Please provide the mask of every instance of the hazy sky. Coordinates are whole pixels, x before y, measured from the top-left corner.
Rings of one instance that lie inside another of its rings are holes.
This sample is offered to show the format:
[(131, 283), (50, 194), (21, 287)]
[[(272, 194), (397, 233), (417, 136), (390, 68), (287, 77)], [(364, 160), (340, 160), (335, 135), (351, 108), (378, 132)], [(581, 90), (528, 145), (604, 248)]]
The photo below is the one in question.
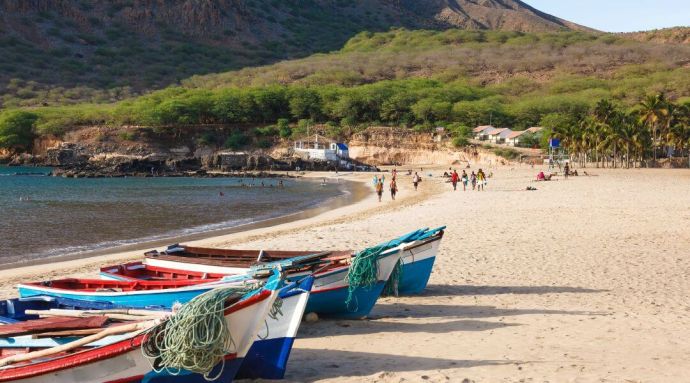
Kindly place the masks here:
[(542, 11), (567, 20), (603, 31), (614, 32), (624, 32), (646, 30), (677, 26), (690, 26), (690, 0), (522, 0), (530, 5)]

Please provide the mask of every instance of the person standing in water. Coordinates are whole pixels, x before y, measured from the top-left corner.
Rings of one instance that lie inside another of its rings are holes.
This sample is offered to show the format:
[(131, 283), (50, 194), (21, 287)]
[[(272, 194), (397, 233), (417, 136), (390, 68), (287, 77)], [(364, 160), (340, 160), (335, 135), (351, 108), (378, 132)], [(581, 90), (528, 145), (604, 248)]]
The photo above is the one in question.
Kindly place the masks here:
[(470, 177), (470, 181), (472, 185), (472, 190), (475, 190), (477, 182), (477, 177), (474, 171), (472, 171)]
[(457, 184), (459, 180), (459, 176), (456, 170), (453, 170), (452, 174), (451, 175), (451, 181), (454, 191), (457, 190)]
[(420, 178), (417, 172), (415, 172), (412, 180), (413, 182), (414, 187), (415, 191), (417, 191), (418, 185), (420, 181)]
[(480, 191), (484, 191), (484, 186), (485, 186), (487, 182), (486, 180), (486, 176), (482, 169), (479, 169), (477, 175), (477, 190)]
[(378, 201), (381, 202), (383, 191), (384, 186), (383, 181), (381, 178), (376, 185), (376, 193), (378, 196)]
[(394, 177), (391, 181), (390, 186), (390, 191), (392, 200), (395, 200), (395, 198), (397, 191), (397, 184), (395, 179)]
[(465, 170), (463, 170), (462, 173), (461, 177), (461, 181), (463, 185), (463, 191), (467, 191), (466, 190), (468, 183), (468, 176)]

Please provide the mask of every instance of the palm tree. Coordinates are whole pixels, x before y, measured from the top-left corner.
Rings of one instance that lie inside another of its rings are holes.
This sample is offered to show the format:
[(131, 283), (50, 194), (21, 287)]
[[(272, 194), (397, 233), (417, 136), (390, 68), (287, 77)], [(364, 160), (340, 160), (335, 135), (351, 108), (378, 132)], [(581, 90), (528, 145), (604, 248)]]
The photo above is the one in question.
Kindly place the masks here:
[(597, 127), (596, 150), (603, 149), (612, 149), (613, 155), (613, 165), (615, 168), (615, 159), (616, 159), (618, 143), (620, 140), (617, 124), (620, 117), (620, 113), (612, 102), (607, 99), (601, 99), (596, 105), (593, 111), (593, 118)]
[(669, 115), (669, 110), (668, 103), (663, 93), (655, 95), (650, 95), (640, 102), (641, 109), (640, 112), (640, 121), (647, 125), (652, 133), (652, 147), (654, 160), (656, 163), (657, 157), (656, 149), (658, 144), (657, 139), (657, 131), (660, 126), (666, 126)]
[(672, 108), (672, 113), (667, 134), (667, 138), (669, 145), (672, 145), (682, 152), (686, 146), (688, 149), (688, 165), (690, 168), (690, 106), (686, 104), (684, 105), (679, 105)]

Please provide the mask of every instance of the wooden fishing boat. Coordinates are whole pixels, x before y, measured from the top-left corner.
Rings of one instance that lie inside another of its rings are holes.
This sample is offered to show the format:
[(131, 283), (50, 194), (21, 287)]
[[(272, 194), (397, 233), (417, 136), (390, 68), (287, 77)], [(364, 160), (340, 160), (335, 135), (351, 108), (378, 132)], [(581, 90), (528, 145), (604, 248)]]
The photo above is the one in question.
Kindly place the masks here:
[[(237, 373), (238, 377), (245, 378), (279, 379), (284, 376), (288, 360), (306, 305), (313, 282), (313, 277), (308, 277), (279, 289), (280, 314), (266, 316), (266, 329), (260, 332), (246, 355)], [(84, 301), (44, 296), (23, 298), (0, 301), (0, 323), (24, 323), (37, 322), (35, 315), (26, 315), (27, 311), (63, 310), (68, 309), (76, 310), (117, 311), (125, 308), (108, 303)], [(62, 337), (49, 337), (57, 332), (45, 332), (39, 339), (36, 335), (7, 338), (0, 338), (0, 350), (14, 350), (28, 348), (40, 348), (53, 347), (76, 340), (75, 336), (67, 336), (78, 332), (62, 332)], [(111, 343), (123, 336), (117, 336), (89, 344), (88, 347), (96, 347)], [(70, 318), (81, 321), (101, 318), (93, 317), (89, 318)], [(5, 326), (0, 326), (1, 332)], [(55, 326), (49, 328), (54, 331)]]
[(405, 249), (401, 258), (402, 269), (397, 284), (398, 295), (412, 295), (421, 293), (426, 289), (445, 230), (445, 226), (430, 230), (425, 230), (425, 232), (414, 239)]
[(20, 296), (25, 297), (40, 295), (86, 301), (92, 301), (107, 302), (114, 305), (145, 308), (150, 307), (165, 307), (169, 308), (176, 303), (185, 303), (200, 294), (217, 287), (224, 287), (247, 281), (246, 277), (242, 276), (228, 277), (210, 282), (202, 279), (192, 280), (144, 281), (114, 281), (98, 279), (85, 279), (71, 278), (40, 282), (22, 283), (17, 285)]
[[(150, 280), (171, 278), (178, 279), (217, 279), (223, 276), (246, 272), (247, 269), (263, 262), (275, 262), (292, 257), (314, 254), (326, 254), (318, 268), (312, 267), (313, 271), (326, 265), (321, 276), (328, 275), (327, 268), (332, 271), (340, 266), (347, 266), (350, 258), (356, 255), (353, 251), (335, 251), (331, 252), (303, 251), (245, 250), (203, 248), (180, 245), (173, 245), (163, 252), (153, 251), (145, 253), (145, 261), (101, 268), (101, 278), (123, 280)], [(424, 228), (400, 237), (397, 241), (404, 240), (406, 245), (401, 259), (402, 269), (397, 285), (398, 295), (420, 294), (427, 286), (446, 226), (429, 230)], [(317, 287), (314, 292), (321, 290)]]
[(285, 374), (289, 357), (302, 320), (314, 281), (314, 277), (309, 276), (281, 289), (279, 294), (281, 315), (269, 315), (266, 319), (266, 331), (260, 331), (256, 339), (247, 354), (237, 374), (237, 379), (282, 379)]
[[(82, 348), (70, 353), (62, 353), (46, 358), (31, 360), (29, 362), (12, 364), (0, 368), (0, 382), (36, 383), (49, 381), (53, 383), (80, 382), (88, 383), (143, 382), (157, 383), (168, 382), (206, 382), (205, 378), (200, 374), (182, 370), (174, 374), (165, 370), (158, 372), (152, 370), (151, 363), (139, 349), (146, 335), (137, 330), (130, 333), (124, 334), (124, 338), (108, 344)], [(220, 374), (219, 381), (228, 382), (233, 380), (255, 338), (264, 324), (264, 320), (274, 304), (282, 278), (277, 273), (260, 289), (252, 292), (236, 300), (229, 302), (224, 314), (229, 330), (233, 337), (236, 352), (225, 355), (225, 361), (215, 366), (210, 375)]]

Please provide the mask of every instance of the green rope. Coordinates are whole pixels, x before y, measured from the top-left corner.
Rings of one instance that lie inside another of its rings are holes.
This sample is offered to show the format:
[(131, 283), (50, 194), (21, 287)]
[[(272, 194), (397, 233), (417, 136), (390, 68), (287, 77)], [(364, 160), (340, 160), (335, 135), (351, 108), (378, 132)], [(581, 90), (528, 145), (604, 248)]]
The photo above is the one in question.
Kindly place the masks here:
[(399, 297), (399, 290), (400, 282), (402, 278), (403, 270), (402, 258), (397, 261), (397, 262), (383, 290), (382, 295), (387, 296), (392, 296)]
[[(148, 330), (142, 345), (142, 353), (152, 361), (152, 368), (157, 373), (164, 372), (171, 375), (185, 374), (185, 371), (202, 374), (206, 380), (214, 380), (221, 376), (224, 368), (225, 355), (232, 353), (235, 346), (224, 314), (227, 299), (244, 295), (248, 292), (254, 290), (258, 286), (248, 286), (213, 289), (194, 298), (168, 319)], [(221, 369), (215, 377), (208, 376), (218, 363), (222, 363)]]
[[(348, 296), (345, 302), (349, 310), (354, 297), (354, 291), (359, 287), (369, 288), (375, 285), (378, 280), (378, 263), (379, 255), (389, 248), (386, 246), (379, 246), (366, 249), (358, 253), (352, 260), (349, 267), (348, 273), (346, 277), (348, 281)], [(352, 311), (357, 311), (356, 307)]]

